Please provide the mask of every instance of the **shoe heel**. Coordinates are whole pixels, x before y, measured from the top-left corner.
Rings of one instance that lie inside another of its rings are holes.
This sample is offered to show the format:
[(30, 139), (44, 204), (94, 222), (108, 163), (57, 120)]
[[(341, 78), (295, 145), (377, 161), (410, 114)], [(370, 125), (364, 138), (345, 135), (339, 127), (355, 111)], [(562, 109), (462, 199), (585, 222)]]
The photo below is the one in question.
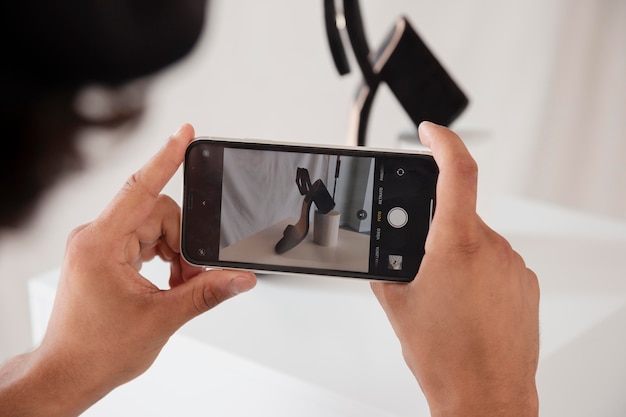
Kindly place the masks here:
[(318, 211), (322, 214), (326, 214), (333, 209), (335, 205), (334, 201), (322, 180), (319, 179), (313, 184), (311, 192), (312, 194), (312, 199), (316, 206)]
[(389, 87), (416, 126), (424, 120), (428, 120), (438, 124), (448, 125), (460, 115), (468, 105), (469, 101), (463, 92), (423, 42), (406, 18), (400, 18), (396, 24), (388, 40), (378, 52), (378, 58), (374, 64), (374, 71)]

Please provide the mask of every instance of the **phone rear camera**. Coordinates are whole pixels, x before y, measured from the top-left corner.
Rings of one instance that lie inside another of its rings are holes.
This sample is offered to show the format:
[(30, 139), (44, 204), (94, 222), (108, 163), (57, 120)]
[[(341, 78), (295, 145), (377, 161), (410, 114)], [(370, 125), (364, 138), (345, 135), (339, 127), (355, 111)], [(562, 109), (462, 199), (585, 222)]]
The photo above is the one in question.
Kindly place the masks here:
[(367, 211), (363, 209), (361, 209), (357, 211), (357, 215), (356, 213), (358, 219), (361, 220), (361, 221), (366, 219), (368, 215)]

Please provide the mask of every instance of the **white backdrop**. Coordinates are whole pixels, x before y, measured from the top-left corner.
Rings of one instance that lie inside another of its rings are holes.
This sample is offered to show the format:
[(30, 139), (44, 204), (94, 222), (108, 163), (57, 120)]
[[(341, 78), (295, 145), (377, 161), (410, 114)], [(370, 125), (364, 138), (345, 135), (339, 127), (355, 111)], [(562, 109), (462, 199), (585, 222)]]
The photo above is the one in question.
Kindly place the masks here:
[[(312, 155), (292, 153), (269, 153), (261, 154), (248, 150), (239, 149), (224, 151), (224, 178), (222, 192), (220, 248), (231, 245), (288, 217), (300, 218), (304, 197), (300, 193), (295, 180), (298, 167), (307, 169), (312, 183), (320, 178), (328, 187), (329, 157), (324, 155)], [(314, 204), (309, 213), (310, 218), (315, 210)]]

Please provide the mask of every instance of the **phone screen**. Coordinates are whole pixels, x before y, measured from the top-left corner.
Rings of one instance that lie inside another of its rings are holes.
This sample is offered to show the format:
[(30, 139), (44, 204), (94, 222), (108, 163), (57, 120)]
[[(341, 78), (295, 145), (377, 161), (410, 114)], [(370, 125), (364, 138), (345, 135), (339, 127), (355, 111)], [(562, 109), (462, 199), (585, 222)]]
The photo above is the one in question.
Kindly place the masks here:
[(435, 208), (435, 192), (438, 169), (431, 155), (423, 153), (408, 153), (358, 148), (328, 148), (315, 146), (260, 143), (233, 140), (198, 138), (189, 145), (185, 158), (181, 245), (183, 255), (191, 264), (290, 273), (325, 275), (408, 282), (415, 277), (424, 254), (424, 246)]

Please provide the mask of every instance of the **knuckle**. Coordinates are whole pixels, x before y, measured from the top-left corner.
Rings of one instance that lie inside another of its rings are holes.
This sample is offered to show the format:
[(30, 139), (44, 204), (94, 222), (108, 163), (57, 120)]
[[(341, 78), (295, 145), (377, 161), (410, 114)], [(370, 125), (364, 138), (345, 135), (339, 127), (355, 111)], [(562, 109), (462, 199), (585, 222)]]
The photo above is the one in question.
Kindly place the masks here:
[(67, 238), (68, 242), (70, 242), (78, 238), (82, 232), (89, 224), (84, 224), (79, 226), (78, 226), (71, 230)]
[(478, 165), (476, 161), (470, 156), (458, 160), (457, 164), (457, 168), (462, 176), (473, 180), (477, 180), (478, 176)]
[(538, 277), (534, 271), (526, 267), (526, 281), (532, 292), (538, 304), (539, 300), (541, 297), (541, 291)]
[(141, 175), (139, 171), (134, 173), (129, 177), (128, 177), (124, 183), (122, 188), (126, 190), (131, 190), (136, 187), (139, 182), (140, 184), (140, 177)]
[(157, 203), (159, 204), (170, 205), (177, 205), (177, 203), (169, 196), (165, 194), (159, 194), (157, 199)]
[(478, 165), (476, 161), (468, 151), (466, 148), (457, 147), (453, 149), (449, 155), (449, 159), (446, 164), (448, 167), (453, 169), (459, 173), (465, 173), (471, 175), (478, 171)]
[(66, 247), (70, 249), (73, 248), (75, 249), (84, 247), (90, 240), (86, 236), (91, 223), (87, 223), (82, 225), (75, 228), (69, 233), (66, 244)]
[(147, 192), (151, 197), (158, 198), (159, 194), (154, 192), (145, 184), (143, 172), (144, 171), (140, 170), (134, 173), (129, 177), (126, 180), (122, 187), (123, 190), (127, 191), (131, 191), (137, 188), (141, 189), (143, 191)]
[(455, 236), (449, 240), (454, 246), (454, 251), (468, 256), (472, 256), (479, 252), (483, 248), (485, 244), (484, 234), (481, 231), (479, 225), (474, 224), (465, 228), (460, 228), (455, 231)]
[(81, 263), (87, 254), (97, 253), (101, 248), (98, 248), (100, 239), (97, 238), (98, 232), (94, 230), (94, 222), (82, 225), (75, 228), (70, 232), (66, 241), (65, 252), (65, 257), (71, 260), (71, 263)]
[(514, 251), (509, 241), (505, 238), (496, 232), (491, 233), (492, 238), (491, 241), (495, 251), (497, 251), (497, 254), (504, 256), (506, 255), (511, 256), (523, 262), (523, 260), (519, 254)]
[(169, 196), (165, 194), (160, 194), (157, 196), (156, 205), (161, 208), (162, 208), (162, 210), (166, 212), (175, 211), (179, 210), (178, 202), (177, 204), (176, 201), (175, 201)]
[(488, 256), (496, 260), (501, 264), (505, 263), (508, 264), (514, 262), (514, 258), (519, 256), (512, 248), (508, 240), (491, 229), (483, 223), (479, 223), (473, 227), (463, 231), (458, 231), (453, 239), (449, 239), (455, 243), (450, 249), (462, 257), (471, 259), (483, 256)]
[(220, 299), (213, 289), (210, 287), (205, 287), (200, 290), (195, 290), (192, 295), (193, 299), (193, 304), (195, 309), (198, 314), (204, 313), (219, 304)]

